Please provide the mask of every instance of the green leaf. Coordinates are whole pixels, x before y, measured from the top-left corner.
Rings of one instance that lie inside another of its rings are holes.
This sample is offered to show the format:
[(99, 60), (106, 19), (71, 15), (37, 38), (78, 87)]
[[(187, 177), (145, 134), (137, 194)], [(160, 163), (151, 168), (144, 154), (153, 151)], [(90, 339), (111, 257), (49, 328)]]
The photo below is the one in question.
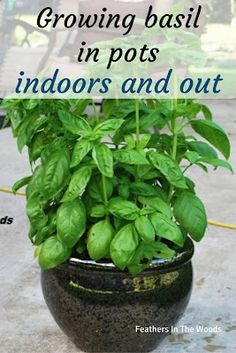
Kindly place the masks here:
[(35, 236), (34, 242), (31, 235), (31, 241), (37, 246), (41, 245), (44, 241), (56, 233), (56, 214), (52, 208), (48, 214), (47, 213), (48, 221), (48, 222), (46, 226), (37, 232), (37, 234), (34, 234)]
[(222, 167), (227, 169), (231, 171), (232, 173), (233, 171), (233, 169), (230, 163), (224, 160), (223, 160), (216, 158), (210, 158), (204, 157), (200, 159), (200, 162), (204, 163), (209, 164), (217, 168), (218, 167)]
[(142, 182), (133, 182), (135, 183), (130, 183), (130, 189), (132, 193), (136, 195), (149, 196), (156, 196), (158, 193), (158, 188), (155, 187), (149, 184)]
[(118, 192), (120, 197), (126, 200), (127, 199), (128, 199), (130, 194), (129, 189), (129, 184), (121, 184), (118, 188)]
[(205, 157), (213, 158), (217, 158), (217, 154), (215, 150), (208, 144), (204, 142), (200, 141), (190, 141), (192, 142), (188, 142), (188, 145), (191, 150), (197, 152), (200, 156)]
[(45, 241), (40, 248), (39, 255), (39, 261), (40, 267), (44, 270), (48, 270), (54, 268), (69, 259), (71, 251), (56, 238), (58, 237), (53, 236)]
[(180, 224), (191, 236), (195, 241), (200, 241), (203, 237), (205, 233), (207, 225), (207, 218), (205, 208), (201, 200), (195, 195), (189, 192), (183, 192), (176, 200), (174, 206), (174, 214), (176, 219)]
[(113, 108), (113, 110), (111, 114), (112, 117), (120, 117), (118, 118), (123, 119), (125, 118), (132, 113), (136, 112), (135, 111), (135, 105), (133, 100), (121, 100), (117, 102), (118, 104), (117, 106)]
[(169, 248), (166, 244), (159, 242), (154, 241), (149, 243), (141, 242), (128, 266), (128, 268), (132, 275), (135, 276), (140, 272), (150, 267), (150, 265), (151, 261), (155, 258), (165, 259), (166, 258), (171, 258), (175, 255), (175, 251)]
[(142, 240), (145, 242), (152, 242), (154, 239), (155, 241), (155, 231), (151, 222), (146, 216), (139, 216), (135, 221), (135, 227)]
[(145, 134), (141, 135), (139, 142), (138, 140), (137, 142), (137, 147), (138, 149), (142, 149), (146, 148), (146, 147), (148, 144), (151, 138), (151, 135), (149, 134)]
[(113, 99), (107, 99), (103, 100), (103, 106), (102, 104), (104, 115), (106, 119), (110, 117), (110, 116), (113, 111), (113, 110), (117, 105), (117, 100)]
[(195, 164), (198, 160), (199, 162), (200, 157), (198, 153), (193, 151), (190, 151), (186, 152), (184, 156), (191, 164)]
[(33, 176), (27, 176), (29, 177), (25, 177), (21, 179), (14, 184), (12, 188), (12, 191), (14, 194), (20, 189), (24, 186), (28, 184), (30, 181), (32, 177)]
[(207, 106), (202, 104), (201, 106), (201, 110), (205, 118), (205, 119), (210, 120), (212, 120), (212, 114), (210, 110)]
[(94, 143), (86, 139), (81, 139), (75, 144), (74, 149), (72, 155), (71, 163), (70, 165), (72, 168), (78, 166), (87, 154), (91, 151), (94, 146)]
[(71, 113), (67, 112), (63, 110), (59, 110), (58, 114), (59, 118), (63, 125), (65, 129), (72, 133), (72, 134), (80, 136), (85, 137), (89, 136), (91, 134), (92, 130), (89, 124), (85, 119), (78, 117), (75, 116)]
[(89, 166), (83, 166), (73, 174), (71, 180), (67, 189), (62, 199), (62, 202), (65, 202), (72, 201), (83, 193), (91, 177), (92, 173), (92, 168)]
[(131, 134), (127, 135), (126, 134), (124, 138), (127, 145), (127, 147), (126, 148), (130, 150), (132, 150), (136, 148), (136, 142), (133, 135)]
[(34, 134), (36, 134), (38, 130), (39, 130), (46, 124), (48, 120), (45, 116), (41, 115), (38, 117), (34, 115), (33, 116), (25, 117), (23, 122), (21, 125), (17, 134), (18, 137), (17, 142), (18, 148), (20, 152), (21, 152), (24, 146), (30, 143), (33, 138)]
[(90, 216), (96, 218), (101, 218), (105, 216), (106, 214), (106, 209), (104, 205), (99, 205), (95, 206), (91, 209)]
[(138, 199), (140, 203), (144, 204), (142, 205), (147, 205), (151, 207), (157, 211), (162, 213), (166, 215), (166, 216), (170, 218), (173, 216), (172, 211), (169, 205), (164, 201), (158, 197), (146, 197), (140, 196)]
[(97, 125), (93, 131), (94, 138), (101, 138), (115, 132), (120, 128), (124, 121), (125, 120), (119, 119), (109, 119)]
[[(89, 196), (93, 199), (99, 202), (104, 202), (103, 186), (102, 177), (101, 175), (93, 176), (87, 188)], [(112, 179), (107, 178), (106, 180), (106, 184), (107, 198), (109, 199), (111, 196), (113, 192), (113, 183)]]
[(31, 145), (29, 149), (30, 160), (31, 164), (32, 162), (37, 160), (41, 155), (42, 151), (44, 150), (45, 146), (48, 142), (44, 133), (45, 132), (40, 132), (36, 135), (35, 135), (31, 143)]
[(113, 177), (113, 157), (111, 149), (104, 144), (103, 143), (99, 143), (101, 144), (98, 144), (93, 148), (92, 155), (95, 162), (100, 172), (105, 176), (109, 178)]
[(31, 225), (34, 229), (38, 231), (42, 229), (46, 226), (48, 221), (48, 217), (45, 214), (41, 205), (40, 204), (38, 199), (36, 198), (31, 197), (28, 201), (27, 199), (27, 208), (26, 206), (27, 211), (27, 215), (30, 221)]
[(23, 112), (17, 109), (9, 112), (7, 112), (7, 116), (9, 113), (12, 128), (14, 133), (15, 138), (17, 134), (16, 133), (21, 124), (24, 120), (24, 117)]
[(115, 159), (122, 163), (128, 164), (131, 165), (145, 165), (149, 164), (146, 158), (139, 152), (135, 150), (116, 150), (114, 153), (114, 155)]
[(175, 161), (170, 157), (154, 151), (149, 153), (149, 158), (152, 163), (156, 169), (157, 168), (164, 175), (169, 182), (169, 183), (178, 188), (186, 189), (187, 187), (185, 179), (183, 174), (181, 170), (176, 161)]
[(93, 225), (89, 232), (87, 246), (88, 251), (90, 258), (96, 261), (101, 259), (109, 255), (111, 241), (112, 241), (114, 234), (114, 230), (110, 223), (106, 220), (103, 220)]
[(118, 197), (119, 198), (114, 198), (109, 201), (108, 208), (109, 212), (113, 215), (117, 217), (123, 218), (127, 220), (134, 220), (138, 217), (139, 213), (139, 209), (133, 202), (124, 200)]
[(194, 130), (201, 136), (204, 138), (220, 151), (225, 157), (227, 159), (229, 158), (230, 154), (230, 143), (228, 137), (222, 128), (218, 125), (212, 121), (208, 120), (194, 120), (196, 121), (191, 121), (191, 125)]
[(36, 108), (39, 104), (40, 103), (38, 99), (27, 99), (23, 101), (24, 108), (27, 110), (32, 110)]
[(40, 194), (41, 197), (42, 185), (42, 173), (43, 169), (42, 165), (38, 166), (37, 166), (35, 170), (27, 187), (26, 188), (26, 195), (28, 200), (31, 198), (38, 198)]
[(182, 233), (177, 225), (167, 216), (163, 214), (159, 213), (154, 213), (149, 216), (155, 230), (156, 234), (157, 235), (165, 239), (167, 239), (179, 246), (182, 247), (184, 244), (184, 238)]
[(157, 170), (151, 165), (140, 165), (138, 166), (137, 167), (137, 174), (139, 178), (139, 179), (148, 180), (156, 179), (161, 176), (161, 173)]
[(48, 159), (43, 165), (42, 176), (42, 186), (43, 190), (42, 191), (45, 196), (49, 199), (53, 197), (60, 191), (64, 184), (69, 174), (70, 159), (67, 150), (60, 150), (51, 155)]
[(84, 113), (85, 110), (91, 101), (91, 99), (71, 99), (73, 100), (69, 101), (70, 105), (70, 111), (78, 116), (79, 116)]
[(131, 260), (139, 244), (138, 236), (136, 231), (132, 224), (129, 224), (120, 229), (120, 231), (116, 234), (111, 243), (110, 250), (110, 254), (111, 258), (114, 263), (120, 270), (124, 270), (127, 266)]
[(71, 248), (77, 243), (83, 234), (85, 230), (86, 222), (86, 215), (85, 208), (83, 204), (80, 200), (76, 199), (76, 200), (70, 202), (66, 202), (62, 204), (59, 208), (57, 212), (57, 226), (58, 238), (66, 247)]

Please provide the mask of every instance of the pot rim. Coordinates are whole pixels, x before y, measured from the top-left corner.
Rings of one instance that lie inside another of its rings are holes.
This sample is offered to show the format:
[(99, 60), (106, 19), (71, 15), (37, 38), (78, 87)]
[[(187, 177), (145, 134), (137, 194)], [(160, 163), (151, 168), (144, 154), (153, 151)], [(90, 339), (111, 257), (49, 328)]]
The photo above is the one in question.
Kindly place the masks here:
[[(162, 270), (173, 268), (180, 267), (189, 262), (194, 254), (194, 245), (192, 239), (188, 237), (183, 248), (171, 258), (163, 259), (153, 259), (151, 263), (149, 268), (143, 271), (143, 272)], [(75, 269), (78, 268), (90, 269), (94, 270), (111, 271), (121, 273), (127, 273), (128, 270), (121, 271), (111, 262), (105, 262), (101, 261), (97, 262), (92, 260), (88, 260), (71, 257), (65, 265), (70, 265), (68, 266)], [(64, 265), (58, 266), (60, 267)]]

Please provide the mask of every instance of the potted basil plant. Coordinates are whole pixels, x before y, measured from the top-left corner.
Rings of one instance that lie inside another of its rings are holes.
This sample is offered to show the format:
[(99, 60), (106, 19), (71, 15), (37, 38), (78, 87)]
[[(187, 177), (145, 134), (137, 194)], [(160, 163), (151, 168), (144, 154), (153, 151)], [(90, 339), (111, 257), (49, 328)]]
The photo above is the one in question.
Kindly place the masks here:
[[(42, 287), (46, 302), (57, 323), (81, 350), (88, 352), (145, 352), (153, 350), (169, 332), (168, 328), (180, 319), (188, 303), (192, 285), (192, 269), (191, 260), (194, 250), (193, 241), (198, 242), (203, 238), (207, 227), (207, 216), (203, 203), (196, 194), (194, 182), (186, 176), (186, 171), (194, 164), (207, 172), (209, 166), (232, 169), (227, 161), (230, 155), (230, 144), (226, 132), (212, 120), (212, 115), (208, 107), (194, 100), (104, 100), (103, 113), (99, 115), (94, 102), (87, 100), (10, 100), (4, 103), (20, 152), (26, 145), (33, 174), (17, 182), (13, 188), (14, 192), (26, 184), (27, 212), (30, 223), (29, 239), (36, 248), (35, 253), (42, 270)], [(94, 111), (91, 117), (86, 114), (87, 106), (92, 104)], [(157, 328), (151, 332), (149, 326)]]

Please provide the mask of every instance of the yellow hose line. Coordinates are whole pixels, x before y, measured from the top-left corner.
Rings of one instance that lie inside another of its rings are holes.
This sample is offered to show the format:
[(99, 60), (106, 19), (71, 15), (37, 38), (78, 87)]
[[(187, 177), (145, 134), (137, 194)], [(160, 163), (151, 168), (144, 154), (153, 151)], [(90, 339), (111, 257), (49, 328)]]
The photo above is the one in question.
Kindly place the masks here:
[[(0, 192), (12, 194), (14, 194), (12, 190), (10, 189), (4, 188), (0, 188)], [(25, 192), (16, 192), (15, 195), (24, 196), (26, 196)]]
[[(236, 225), (228, 224), (223, 223), (214, 221), (212, 220), (208, 220), (208, 224), (213, 226), (218, 227), (229, 229), (236, 230)], [(12, 194), (14, 194), (11, 189), (4, 188), (0, 188), (0, 192)], [(26, 196), (25, 192), (16, 192), (15, 195), (24, 196)]]
[(223, 223), (210, 220), (208, 220), (208, 224), (214, 226), (224, 228), (235, 230), (236, 230), (236, 225), (228, 224)]

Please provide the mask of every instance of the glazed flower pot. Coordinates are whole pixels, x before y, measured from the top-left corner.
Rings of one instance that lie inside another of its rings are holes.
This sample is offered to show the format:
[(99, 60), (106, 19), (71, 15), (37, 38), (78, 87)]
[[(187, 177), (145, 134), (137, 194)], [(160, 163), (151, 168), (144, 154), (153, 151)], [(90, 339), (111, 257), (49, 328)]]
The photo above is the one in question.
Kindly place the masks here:
[(55, 320), (65, 334), (69, 336), (79, 349), (86, 352), (146, 352), (154, 350), (158, 345), (169, 333), (169, 327), (176, 324), (183, 314), (189, 301), (192, 285), (192, 267), (191, 260), (194, 250), (192, 242), (189, 238), (183, 251), (170, 260), (155, 260), (149, 269), (134, 277), (127, 272), (117, 271), (111, 263), (98, 263), (71, 258), (69, 262), (54, 269), (42, 272), (42, 287), (45, 300)]

